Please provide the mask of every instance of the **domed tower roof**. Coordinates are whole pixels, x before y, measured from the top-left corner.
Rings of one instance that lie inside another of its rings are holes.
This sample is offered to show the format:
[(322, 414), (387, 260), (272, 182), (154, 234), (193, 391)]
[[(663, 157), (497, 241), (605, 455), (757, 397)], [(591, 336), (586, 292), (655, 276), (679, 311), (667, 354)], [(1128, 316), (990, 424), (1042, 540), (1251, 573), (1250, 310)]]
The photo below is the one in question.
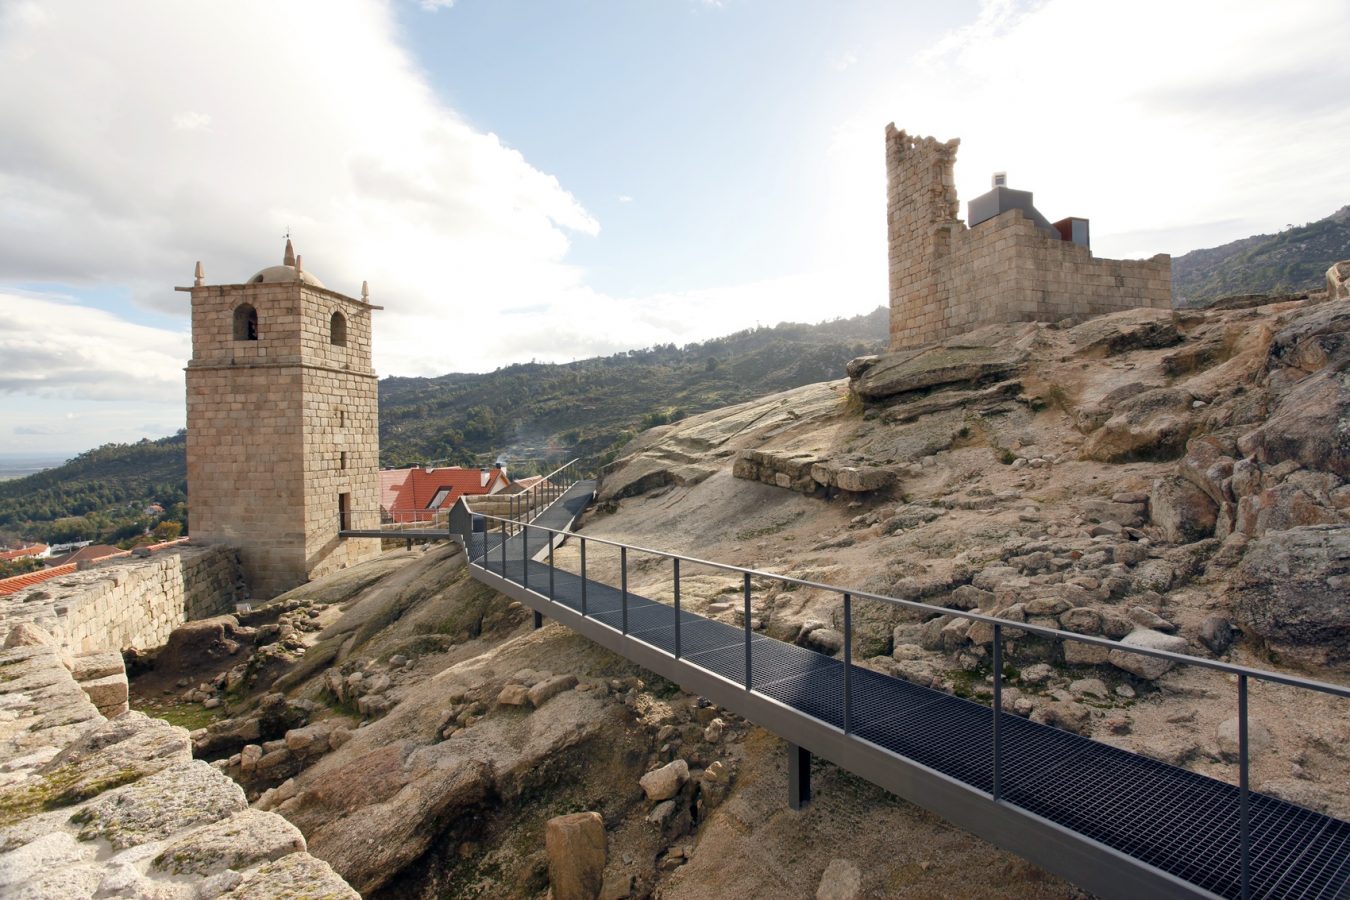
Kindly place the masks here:
[(248, 279), (248, 283), (280, 283), (298, 281), (318, 287), (324, 287), (323, 283), (312, 274), (303, 270), (302, 257), (297, 256), (294, 252), (291, 240), (287, 237), (282, 264), (264, 268)]

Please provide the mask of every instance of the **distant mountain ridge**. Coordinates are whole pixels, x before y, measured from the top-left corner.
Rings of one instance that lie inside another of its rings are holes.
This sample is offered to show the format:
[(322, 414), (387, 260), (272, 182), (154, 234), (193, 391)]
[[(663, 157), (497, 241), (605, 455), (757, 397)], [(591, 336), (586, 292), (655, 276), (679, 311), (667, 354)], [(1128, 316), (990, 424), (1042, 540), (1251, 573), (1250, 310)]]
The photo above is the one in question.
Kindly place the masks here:
[(1263, 293), (1270, 294), (1293, 293), (1319, 288), (1323, 285), (1326, 271), (1334, 262), (1350, 258), (1350, 204), (1323, 219), (1271, 235), (1257, 235), (1212, 248), (1196, 250), (1174, 258), (1172, 272), (1174, 306), (1202, 306), (1224, 296)]
[[(0, 482), (0, 533), (22, 533), (24, 537), (53, 541), (90, 539), (119, 540), (133, 537), (163, 517), (182, 521), (186, 496), (185, 431), (168, 437), (129, 444), (107, 444), (85, 452), (60, 465), (28, 476)], [(151, 502), (160, 505), (165, 513), (149, 517), (144, 510)]]
[(724, 337), (680, 347), (670, 344), (563, 364), (520, 364), (481, 374), (451, 374), (430, 378), (390, 378), (380, 381), (381, 457), (386, 466), (433, 459), (468, 464), (490, 462), (493, 454), (542, 467), (562, 456), (579, 456), (591, 464), (606, 463), (637, 430), (800, 385), (842, 377), (847, 360), (886, 347), (890, 318), (884, 306), (868, 314), (811, 325), (788, 323), (746, 330)]
[[(504, 453), (517, 475), (545, 467), (562, 454), (580, 455), (593, 464), (608, 461), (637, 429), (787, 388), (838, 377), (849, 358), (884, 348), (888, 330), (888, 313), (881, 306), (870, 314), (811, 325), (790, 323), (752, 329), (678, 349), (674, 344), (560, 364), (520, 364), (481, 374), (454, 373), (432, 378), (385, 378), (380, 383), (381, 465), (428, 461), (474, 465)], [(157, 440), (104, 445), (40, 473), (0, 482), (0, 534), (56, 540), (86, 538), (105, 540), (130, 536), (148, 522), (142, 507), (157, 501), (171, 518), (179, 518), (186, 488), (185, 433)]]

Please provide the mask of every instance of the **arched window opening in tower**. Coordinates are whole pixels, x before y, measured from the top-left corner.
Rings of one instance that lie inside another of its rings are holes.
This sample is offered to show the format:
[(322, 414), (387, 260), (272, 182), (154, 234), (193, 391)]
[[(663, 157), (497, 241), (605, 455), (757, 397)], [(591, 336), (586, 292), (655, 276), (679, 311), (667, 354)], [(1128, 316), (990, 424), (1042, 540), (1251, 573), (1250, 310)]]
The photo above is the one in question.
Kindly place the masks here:
[(233, 315), (233, 338), (238, 341), (249, 340), (258, 341), (258, 317), (255, 308), (246, 302), (235, 308)]
[(335, 311), (332, 315), (330, 321), (330, 343), (337, 346), (346, 346), (347, 340), (347, 333), (346, 320), (342, 313)]

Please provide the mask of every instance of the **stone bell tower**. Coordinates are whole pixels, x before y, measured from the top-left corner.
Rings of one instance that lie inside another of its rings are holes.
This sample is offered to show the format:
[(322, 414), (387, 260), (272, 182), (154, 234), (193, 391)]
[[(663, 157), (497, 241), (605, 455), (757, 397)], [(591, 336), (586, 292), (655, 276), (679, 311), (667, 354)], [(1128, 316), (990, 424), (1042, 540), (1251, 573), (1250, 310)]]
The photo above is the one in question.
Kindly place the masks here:
[(339, 528), (378, 529), (378, 382), (371, 361), (372, 310), (364, 284), (360, 301), (327, 288), (307, 270), (287, 239), (283, 264), (264, 268), (242, 284), (206, 285), (200, 261), (190, 291), (193, 354), (186, 369), (189, 532), (195, 542), (228, 544), (239, 548), (245, 576), (254, 598), (269, 598), (313, 578), (379, 554), (378, 539), (340, 539)]

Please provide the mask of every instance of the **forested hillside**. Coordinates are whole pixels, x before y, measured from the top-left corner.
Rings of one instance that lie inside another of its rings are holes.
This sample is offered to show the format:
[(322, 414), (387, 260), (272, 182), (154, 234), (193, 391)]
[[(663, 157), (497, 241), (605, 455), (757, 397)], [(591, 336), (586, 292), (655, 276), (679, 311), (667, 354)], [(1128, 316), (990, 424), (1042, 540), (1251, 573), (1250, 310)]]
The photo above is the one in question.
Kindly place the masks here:
[[(134, 537), (165, 519), (185, 524), (186, 478), (185, 449), (186, 433), (181, 431), (173, 436), (130, 444), (108, 444), (86, 452), (60, 466), (19, 479), (0, 482), (0, 532), (50, 542), (87, 540), (118, 541)], [(164, 515), (147, 515), (144, 510), (152, 503), (163, 506)]]
[[(558, 365), (538, 364), (515, 365), (484, 374), (451, 374), (434, 378), (390, 378), (380, 381), (382, 465), (419, 461), (472, 464), (506, 455), (517, 474), (544, 467), (564, 454), (583, 456), (591, 466), (608, 460), (637, 429), (790, 387), (842, 376), (844, 364), (854, 356), (880, 349), (886, 341), (887, 315), (881, 308), (868, 315), (815, 325), (786, 324), (756, 329), (681, 348), (670, 345)], [(49, 541), (127, 541), (161, 520), (143, 513), (149, 503), (160, 503), (166, 519), (185, 523), (185, 432), (171, 437), (132, 444), (109, 444), (87, 452), (58, 467), (28, 477), (0, 482), (0, 534)]]
[(580, 456), (591, 465), (607, 462), (632, 435), (645, 428), (787, 388), (842, 377), (847, 360), (885, 347), (888, 324), (887, 310), (879, 308), (870, 314), (813, 325), (789, 323), (743, 331), (726, 337), (681, 347), (671, 344), (570, 363), (513, 365), (487, 374), (450, 374), (433, 378), (391, 378), (380, 381), (381, 457), (386, 466), (433, 459), (472, 465), (503, 455), (517, 472), (566, 456)]
[(1217, 247), (1198, 250), (1176, 257), (1173, 261), (1173, 292), (1175, 305), (1200, 306), (1224, 296), (1260, 293), (1292, 293), (1319, 288), (1324, 284), (1326, 270), (1336, 261), (1350, 258), (1350, 206), (1346, 206), (1324, 219), (1272, 235), (1257, 235)]

